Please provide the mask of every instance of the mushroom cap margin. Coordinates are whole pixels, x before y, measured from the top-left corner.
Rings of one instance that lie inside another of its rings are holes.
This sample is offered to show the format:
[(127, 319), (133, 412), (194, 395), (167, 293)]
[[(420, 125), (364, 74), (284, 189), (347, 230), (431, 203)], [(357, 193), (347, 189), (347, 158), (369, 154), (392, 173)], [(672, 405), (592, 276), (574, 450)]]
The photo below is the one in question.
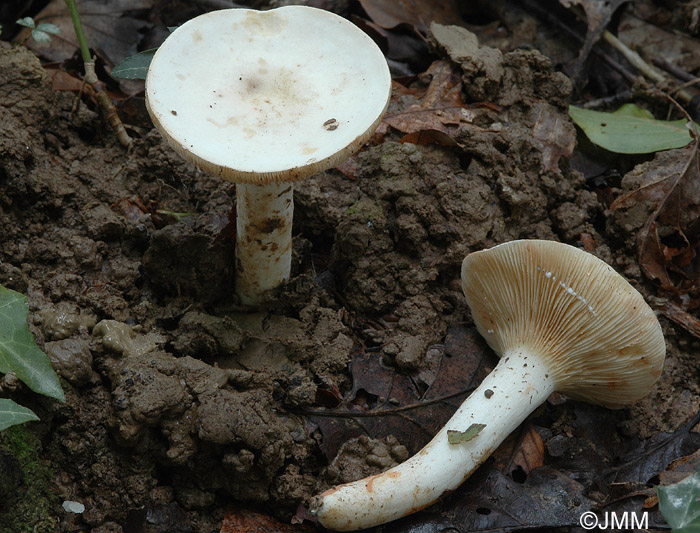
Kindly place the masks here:
[(146, 105), (152, 120), (172, 147), (186, 159), (211, 174), (240, 183), (257, 184), (299, 180), (336, 165), (360, 148), (372, 135), (387, 108), (391, 91), (391, 79), (385, 57), (371, 38), (350, 22), (330, 12), (305, 6), (286, 6), (268, 11), (229, 9), (211, 12), (192, 19), (175, 30), (157, 51), (150, 66), (146, 82)]

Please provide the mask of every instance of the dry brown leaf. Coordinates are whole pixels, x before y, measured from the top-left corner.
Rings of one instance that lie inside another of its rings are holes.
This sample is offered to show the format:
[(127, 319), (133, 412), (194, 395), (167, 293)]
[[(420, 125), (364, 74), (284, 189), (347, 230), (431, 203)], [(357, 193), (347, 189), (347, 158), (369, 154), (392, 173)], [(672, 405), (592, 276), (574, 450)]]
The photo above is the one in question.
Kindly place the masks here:
[[(126, 14), (142, 10), (151, 10), (156, 0), (75, 0), (89, 47), (100, 50), (114, 65), (128, 56), (136, 54), (142, 30), (150, 24)], [(61, 34), (51, 36), (50, 43), (39, 43), (29, 38), (31, 30), (26, 29), (19, 33), (15, 40), (26, 44), (36, 54), (50, 61), (63, 61), (73, 56), (78, 46), (72, 21), (64, 0), (52, 0), (35, 18), (36, 23), (52, 23), (60, 28)]]
[[(399, 131), (408, 134), (415, 134), (428, 131), (439, 132), (451, 137), (462, 125), (470, 125), (475, 113), (463, 103), (461, 96), (462, 83), (460, 74), (455, 66), (448, 62), (440, 60), (433, 63), (426, 73), (433, 77), (420, 103), (411, 105), (400, 112), (385, 116), (383, 122)], [(446, 144), (445, 136), (439, 136), (440, 144)], [(431, 135), (437, 140), (437, 134), (426, 134), (425, 141)]]
[(678, 458), (670, 463), (666, 471), (659, 473), (659, 479), (662, 485), (668, 485), (677, 483), (700, 469), (700, 449), (690, 455)]
[(359, 0), (362, 6), (374, 23), (381, 27), (388, 29), (393, 28), (403, 23), (408, 24), (423, 32), (427, 32), (432, 20), (443, 24), (463, 24), (460, 12), (459, 3), (454, 0), (449, 0), (438, 2), (431, 0)]
[(542, 165), (546, 171), (559, 171), (558, 164), (561, 157), (570, 157), (575, 147), (576, 141), (576, 130), (567, 117), (547, 103), (541, 102), (535, 105), (536, 120), (533, 129), (533, 137), (538, 141), (542, 156)]
[(316, 529), (307, 524), (296, 525), (283, 523), (269, 516), (249, 510), (233, 508), (229, 508), (226, 513), (220, 532), (221, 533), (297, 533), (315, 531)]
[[(694, 284), (700, 281), (700, 271), (697, 264), (697, 250), (700, 245), (700, 164), (697, 141), (687, 148), (671, 152), (658, 160), (668, 166), (668, 173), (662, 178), (645, 184), (634, 191), (616, 199), (610, 206), (611, 210), (629, 208), (641, 202), (647, 202), (656, 206), (637, 236), (638, 254), (638, 262), (646, 276), (659, 282), (662, 289), (680, 293), (686, 290), (689, 283)], [(671, 274), (675, 275), (676, 282)]]
[(586, 37), (578, 56), (572, 67), (573, 77), (577, 77), (592, 48), (597, 42), (606, 28), (616, 10), (628, 0), (560, 0), (560, 2), (565, 8), (570, 8), (574, 5), (578, 5), (582, 7), (585, 13), (588, 27)]
[(451, 147), (459, 145), (454, 139), (447, 134), (441, 131), (430, 129), (420, 131), (407, 134), (400, 139), (400, 143), (409, 143), (419, 145), (438, 144), (438, 145)]
[(527, 475), (534, 469), (543, 466), (544, 462), (544, 454), (545, 448), (543, 440), (535, 428), (530, 423), (522, 433), (519, 440), (514, 449), (506, 470), (509, 473), (519, 468)]

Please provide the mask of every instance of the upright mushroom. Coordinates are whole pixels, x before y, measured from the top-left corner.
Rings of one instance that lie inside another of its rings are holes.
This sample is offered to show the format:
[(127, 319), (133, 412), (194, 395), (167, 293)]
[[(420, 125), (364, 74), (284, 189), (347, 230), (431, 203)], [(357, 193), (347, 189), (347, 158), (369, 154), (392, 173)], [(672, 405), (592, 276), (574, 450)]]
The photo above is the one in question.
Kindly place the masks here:
[(303, 6), (287, 6), (262, 12), (248, 9), (229, 9), (207, 13), (189, 21), (175, 30), (155, 53), (146, 79), (146, 104), (155, 125), (178, 153), (204, 170), (237, 183), (236, 291), (243, 304), (258, 304), (264, 294), (290, 277), (293, 183), (337, 164), (365, 144), (379, 123), (388, 103), (392, 83), (386, 61), (378, 47), (366, 34), (345, 19), (327, 11)]
[(660, 375), (665, 355), (665, 344), (658, 320), (641, 295), (608, 265), (594, 256), (571, 246), (555, 242), (535, 240), (518, 240), (468, 255), (462, 265), (462, 286), (478, 330), (501, 359), (496, 367), (462, 405), (439, 433), (419, 452), (407, 461), (381, 474), (333, 488), (318, 496), (312, 507), (322, 525), (334, 530), (356, 530), (388, 522), (428, 506), (446, 492), (456, 489), (500, 444), (507, 436), (556, 389), (572, 398), (614, 408), (633, 402), (647, 393)]

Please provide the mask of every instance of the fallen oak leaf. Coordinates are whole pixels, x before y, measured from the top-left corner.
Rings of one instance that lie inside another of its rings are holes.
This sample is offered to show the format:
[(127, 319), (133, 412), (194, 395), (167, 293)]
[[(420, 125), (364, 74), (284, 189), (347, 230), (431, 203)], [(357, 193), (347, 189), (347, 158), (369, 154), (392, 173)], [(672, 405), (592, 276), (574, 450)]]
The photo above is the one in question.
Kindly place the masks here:
[(295, 533), (315, 531), (317, 529), (308, 524), (287, 524), (279, 521), (269, 516), (249, 510), (230, 507), (227, 511), (221, 528), (219, 533)]
[(463, 24), (458, 3), (454, 0), (443, 2), (435, 2), (431, 0), (359, 0), (362, 6), (374, 23), (383, 28), (390, 29), (402, 24), (407, 24), (424, 33), (428, 30), (430, 22), (435, 21), (447, 24)]
[(460, 146), (451, 136), (444, 132), (432, 129), (427, 129), (416, 132), (409, 133), (403, 136), (399, 141), (401, 143), (408, 143), (420, 145), (436, 144), (449, 147)]
[(611, 19), (614, 12), (627, 0), (560, 0), (560, 3), (566, 8), (571, 9), (572, 5), (580, 5), (585, 12), (587, 25), (587, 32), (584, 43), (579, 52), (579, 55), (572, 66), (573, 77), (577, 78), (592, 48), (600, 38)]
[(576, 144), (576, 130), (570, 122), (562, 119), (563, 115), (549, 104), (542, 102), (535, 104), (534, 111), (536, 118), (532, 133), (542, 153), (542, 165), (545, 171), (559, 172), (558, 163), (561, 157), (567, 158), (571, 156)]
[(402, 139), (403, 142), (410, 142), (415, 139), (424, 142), (432, 135), (433, 139), (444, 145), (449, 145), (444, 135), (451, 137), (462, 125), (471, 125), (476, 113), (462, 101), (461, 95), (462, 85), (461, 77), (454, 65), (446, 61), (440, 60), (434, 62), (425, 73), (432, 78), (428, 87), (419, 103), (411, 105), (399, 112), (387, 115), (383, 118), (383, 123), (401, 132), (408, 134), (417, 134), (425, 131), (440, 132), (442, 136), (432, 133), (426, 135), (422, 139), (418, 136)]
[(505, 472), (513, 477), (513, 473), (517, 471), (522, 471), (527, 476), (531, 471), (544, 465), (544, 456), (545, 446), (541, 436), (532, 424), (529, 424), (522, 433), (515, 447)]

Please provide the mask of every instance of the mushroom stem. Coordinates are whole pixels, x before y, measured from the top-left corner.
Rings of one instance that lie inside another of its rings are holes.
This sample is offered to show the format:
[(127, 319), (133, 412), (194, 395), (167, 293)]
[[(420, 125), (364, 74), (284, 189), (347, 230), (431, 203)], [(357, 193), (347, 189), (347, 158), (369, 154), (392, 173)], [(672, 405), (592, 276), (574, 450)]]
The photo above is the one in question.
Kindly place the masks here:
[[(514, 430), (555, 390), (555, 382), (547, 365), (538, 356), (519, 348), (505, 353), (496, 367), (464, 402), (448, 422), (422, 450), (405, 462), (380, 474), (330, 489), (317, 497), (311, 508), (322, 525), (330, 529), (345, 531), (367, 528), (394, 520), (430, 505), (446, 492), (456, 489), (502, 442)], [(449, 444), (448, 432), (455, 431), (463, 434), (474, 424), (485, 424), (476, 436), (464, 442)]]
[(236, 276), (236, 291), (243, 305), (254, 305), (259, 303), (266, 292), (277, 287), (290, 277), (292, 240), (293, 196), (293, 185), (289, 183), (274, 183), (265, 185), (236, 184), (237, 205)]

